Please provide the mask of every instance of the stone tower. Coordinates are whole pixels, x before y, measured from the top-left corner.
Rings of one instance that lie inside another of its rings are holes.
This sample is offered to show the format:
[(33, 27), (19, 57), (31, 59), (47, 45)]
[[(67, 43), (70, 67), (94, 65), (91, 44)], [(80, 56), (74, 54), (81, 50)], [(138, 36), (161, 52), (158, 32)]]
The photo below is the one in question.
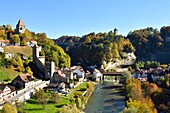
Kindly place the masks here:
[(114, 36), (117, 36), (118, 35), (118, 31), (115, 27), (114, 32)]
[(39, 49), (37, 45), (34, 45), (32, 50), (33, 62), (36, 63), (36, 60), (39, 56)]
[(55, 71), (55, 63), (53, 62), (45, 62), (45, 79), (47, 80), (51, 79)]
[(16, 26), (16, 33), (19, 34), (24, 33), (26, 28), (22, 20), (23, 19), (19, 19), (19, 20)]

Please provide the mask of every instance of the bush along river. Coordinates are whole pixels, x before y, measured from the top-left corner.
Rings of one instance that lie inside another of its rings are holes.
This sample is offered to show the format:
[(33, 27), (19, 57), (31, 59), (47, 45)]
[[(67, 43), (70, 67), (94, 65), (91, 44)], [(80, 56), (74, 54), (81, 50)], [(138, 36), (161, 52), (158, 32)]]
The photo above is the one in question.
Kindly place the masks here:
[(95, 90), (89, 99), (86, 105), (86, 107), (84, 111), (86, 113), (118, 113), (122, 111), (124, 109), (125, 105), (125, 100), (124, 102), (125, 96), (125, 91), (124, 87), (120, 87), (120, 85), (119, 84), (115, 84), (112, 82), (106, 82), (108, 83), (104, 83), (96, 84), (96, 88)]

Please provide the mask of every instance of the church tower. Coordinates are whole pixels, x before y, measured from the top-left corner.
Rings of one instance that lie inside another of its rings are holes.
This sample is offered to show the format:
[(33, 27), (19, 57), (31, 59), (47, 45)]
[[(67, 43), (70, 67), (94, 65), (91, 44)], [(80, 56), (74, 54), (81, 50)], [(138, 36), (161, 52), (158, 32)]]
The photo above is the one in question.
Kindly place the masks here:
[(114, 36), (117, 36), (118, 35), (118, 31), (115, 27), (114, 32)]
[(16, 33), (19, 34), (24, 33), (26, 28), (22, 20), (23, 19), (19, 19), (19, 20), (16, 26)]
[(55, 71), (55, 63), (53, 62), (45, 62), (45, 79), (48, 80), (52, 78)]

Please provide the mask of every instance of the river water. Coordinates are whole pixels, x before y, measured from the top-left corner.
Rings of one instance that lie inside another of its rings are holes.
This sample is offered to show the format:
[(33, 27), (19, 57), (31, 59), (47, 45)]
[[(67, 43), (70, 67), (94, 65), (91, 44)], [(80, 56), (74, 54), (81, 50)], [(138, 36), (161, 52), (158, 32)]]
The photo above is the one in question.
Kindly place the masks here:
[(98, 84), (97, 83), (96, 88), (92, 95), (88, 101), (86, 106), (85, 113), (118, 113), (124, 109), (125, 105), (124, 98), (125, 100), (125, 92), (124, 88), (114, 86), (116, 85), (112, 83), (114, 82), (107, 82), (109, 83), (102, 84)]

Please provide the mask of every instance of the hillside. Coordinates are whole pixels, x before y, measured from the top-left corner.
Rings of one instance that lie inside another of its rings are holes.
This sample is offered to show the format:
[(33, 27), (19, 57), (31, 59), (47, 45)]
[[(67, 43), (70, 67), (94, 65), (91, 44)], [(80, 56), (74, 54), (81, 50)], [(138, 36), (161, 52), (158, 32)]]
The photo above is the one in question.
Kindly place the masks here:
[(169, 60), (170, 54), (169, 55), (170, 47), (170, 26), (164, 26), (159, 30), (155, 28), (149, 27), (142, 29), (132, 31), (131, 30), (125, 38), (125, 36), (117, 35), (115, 37), (115, 33), (113, 31), (101, 33), (101, 32), (97, 34), (93, 33), (88, 34), (81, 37), (73, 36), (62, 36), (59, 38), (54, 40), (55, 44), (59, 45), (60, 46), (70, 55), (71, 59), (72, 65), (77, 63), (78, 62), (87, 65), (95, 64), (100, 65), (102, 64), (102, 61), (108, 61), (106, 62), (115, 61), (115, 58), (121, 59), (123, 58), (122, 53), (125, 52), (129, 53), (133, 51), (137, 58), (137, 61), (157, 61), (161, 63), (169, 64), (170, 62), (170, 58)]
[(129, 33), (126, 38), (129, 39), (135, 48), (136, 49), (135, 54), (137, 56), (137, 60), (140, 61), (159, 61), (161, 63), (166, 63), (166, 64), (170, 63), (170, 58), (169, 60), (170, 54), (169, 55), (170, 47), (170, 39), (169, 41), (170, 33), (170, 26), (165, 26), (160, 29), (160, 30), (152, 28), (153, 27), (144, 28), (146, 29), (134, 30), (134, 31)]
[(13, 69), (14, 68), (9, 68), (9, 69), (4, 67), (0, 67), (0, 76), (1, 74), (0, 78), (0, 82), (6, 81), (10, 81), (14, 79), (17, 75), (21, 74), (21, 72), (18, 72)]
[(122, 60), (120, 59), (125, 59), (124, 53), (131, 53), (135, 51), (135, 50), (130, 41), (121, 35), (116, 34), (116, 32), (111, 31), (107, 33), (106, 32), (102, 33), (101, 32), (97, 34), (93, 33), (90, 33), (81, 37), (71, 36), (63, 36), (55, 40), (54, 39), (55, 44), (56, 44), (62, 47), (66, 52), (66, 53), (70, 55), (71, 59), (71, 64), (73, 65), (77, 65), (75, 64), (79, 63), (84, 67), (86, 67), (92, 65), (96, 65), (99, 67), (105, 63), (106, 64), (110, 63), (114, 63), (118, 60), (116, 59)]
[(19, 53), (21, 53), (25, 55), (26, 56), (31, 56), (32, 54), (32, 48), (29, 46), (5, 46), (4, 49), (5, 52), (14, 53), (14, 54)]
[[(36, 33), (32, 31), (30, 31), (24, 27), (21, 33), (18, 33), (18, 30), (13, 29), (11, 25), (9, 23), (8, 25), (4, 25), (0, 26), (0, 40), (8, 40), (9, 44), (12, 45), (21, 45), (22, 47), (17, 46), (7, 47), (5, 48), (5, 52), (16, 53), (21, 53), (25, 55), (25, 56), (29, 56), (32, 54), (31, 49), (31, 47), (27, 47), (28, 42), (29, 43), (31, 44), (33, 43), (37, 43), (39, 47), (40, 45), (42, 48), (42, 49), (40, 53), (41, 56), (46, 56), (46, 61), (54, 61), (56, 66), (61, 68), (64, 67), (70, 67), (70, 62), (71, 60), (68, 54), (65, 53), (62, 48), (56, 45), (55, 45), (53, 41), (47, 37), (45, 33)], [(19, 20), (19, 24), (20, 22), (22, 20)]]

